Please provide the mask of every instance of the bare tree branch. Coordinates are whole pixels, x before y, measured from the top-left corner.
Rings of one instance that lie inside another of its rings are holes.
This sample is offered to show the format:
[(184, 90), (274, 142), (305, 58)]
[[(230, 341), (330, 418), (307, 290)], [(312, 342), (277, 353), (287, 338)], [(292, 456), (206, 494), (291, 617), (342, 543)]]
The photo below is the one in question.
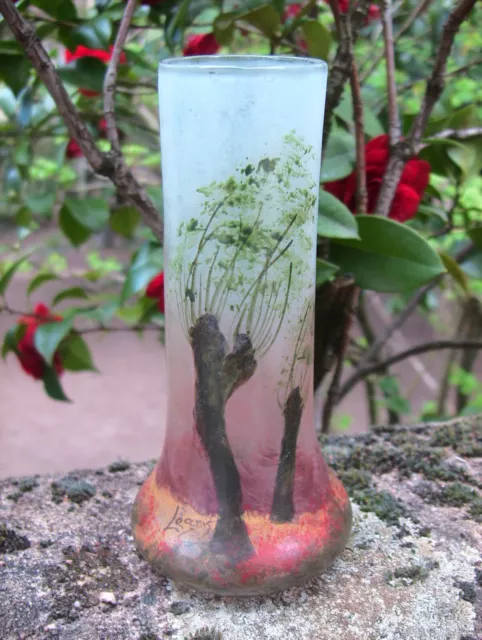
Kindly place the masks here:
[(121, 157), (121, 150), (115, 112), (115, 98), (118, 68), (123, 47), (127, 37), (131, 21), (137, 4), (137, 0), (128, 0), (119, 28), (110, 61), (109, 61), (104, 80), (103, 88), (104, 96), (104, 115), (106, 122), (106, 131), (107, 137), (111, 144), (113, 150)]
[(385, 369), (413, 356), (432, 351), (451, 349), (482, 349), (482, 340), (436, 340), (421, 344), (394, 355), (384, 360), (364, 368), (363, 371), (363, 377), (385, 370)]
[[(395, 45), (411, 26), (418, 16), (419, 17), (430, 5), (433, 0), (423, 0), (411, 13), (394, 38), (393, 42)], [(362, 83), (366, 81), (368, 77), (372, 74), (379, 64), (383, 59), (385, 52), (381, 52), (376, 58), (369, 69), (360, 74), (360, 80)]]
[(427, 81), (425, 93), (419, 113), (416, 117), (409, 134), (406, 140), (401, 140), (391, 149), (391, 153), (378, 199), (376, 212), (380, 215), (387, 217), (406, 161), (416, 154), (417, 145), (420, 141), (431, 113), (445, 86), (445, 75), (447, 60), (452, 48), (455, 37), (462, 23), (469, 15), (477, 0), (460, 0), (449, 15), (444, 27), (439, 48), (431, 75)]
[[(334, 109), (338, 106), (343, 94), (345, 84), (349, 78), (352, 68), (353, 56), (352, 47), (358, 38), (359, 32), (367, 18), (370, 0), (359, 0), (351, 15), (340, 13), (337, 0), (328, 0), (337, 24), (339, 42), (337, 51), (330, 69), (327, 88), (323, 142), (324, 147), (329, 136)], [(351, 22), (351, 32), (347, 23)]]
[(391, 0), (382, 0), (382, 19), (385, 57), (386, 61), (386, 73), (387, 83), (388, 105), (389, 133), (390, 147), (392, 147), (399, 141), (401, 133), (401, 128), (397, 102), (397, 90), (395, 78), (395, 63)]
[[(387, 343), (393, 334), (400, 329), (414, 312), (427, 293), (428, 293), (439, 284), (446, 274), (442, 273), (424, 286), (416, 293), (403, 310), (386, 329), (370, 346), (358, 363), (356, 371), (345, 381), (340, 390), (339, 399), (343, 399), (364, 376), (366, 368), (370, 363), (378, 358), (381, 350)], [(471, 243), (469, 243), (459, 251), (455, 257), (456, 261), (460, 263), (469, 256), (475, 246)]]
[(367, 201), (368, 197), (367, 193), (366, 178), (365, 144), (364, 129), (364, 114), (363, 103), (355, 60), (353, 60), (350, 78), (355, 129), (356, 155), (355, 176), (356, 174), (356, 209), (359, 214), (364, 214), (367, 210)]
[(440, 139), (451, 138), (457, 140), (463, 140), (474, 137), (482, 136), (482, 127), (472, 127), (464, 129), (446, 129), (430, 137)]
[(113, 151), (108, 153), (102, 153), (98, 148), (95, 141), (80, 116), (63, 85), (50, 58), (38, 37), (32, 25), (27, 22), (17, 10), (11, 0), (0, 0), (0, 11), (17, 41), (21, 44), (32, 64), (54, 100), (68, 130), (69, 134), (79, 145), (84, 155), (95, 172), (108, 178), (115, 184), (118, 192), (122, 197), (136, 205), (146, 225), (151, 229), (158, 240), (162, 243), (163, 239), (163, 226), (162, 221), (156, 208), (142, 186), (126, 166), (124, 159)]

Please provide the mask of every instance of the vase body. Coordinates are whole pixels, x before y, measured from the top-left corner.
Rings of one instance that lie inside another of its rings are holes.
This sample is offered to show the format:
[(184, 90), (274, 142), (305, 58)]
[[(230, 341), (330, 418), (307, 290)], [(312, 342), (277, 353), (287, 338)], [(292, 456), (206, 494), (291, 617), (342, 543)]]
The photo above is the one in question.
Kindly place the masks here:
[(160, 64), (159, 81), (162, 167), (165, 224), (166, 338), (169, 388), (167, 426), (161, 458), (138, 494), (132, 515), (136, 544), (149, 563), (174, 580), (197, 589), (225, 594), (266, 594), (299, 583), (323, 571), (344, 547), (351, 527), (351, 509), (345, 490), (322, 457), (315, 432), (313, 414), (313, 331), (316, 258), (316, 224), (327, 65), (317, 60), (278, 57), (210, 56), (166, 61)]

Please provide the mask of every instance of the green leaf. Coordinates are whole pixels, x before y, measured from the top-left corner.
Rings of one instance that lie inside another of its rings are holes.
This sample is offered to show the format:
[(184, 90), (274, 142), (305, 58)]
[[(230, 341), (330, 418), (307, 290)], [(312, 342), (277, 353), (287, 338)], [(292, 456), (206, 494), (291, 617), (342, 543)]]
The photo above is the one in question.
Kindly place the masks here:
[(427, 205), (421, 204), (423, 205), (419, 205), (418, 213), (424, 215), (433, 217), (434, 216), (446, 223), (448, 222), (448, 217), (446, 212), (439, 207), (431, 205)]
[(107, 225), (109, 218), (109, 210), (108, 201), (103, 198), (90, 198), (78, 199), (69, 197), (65, 199), (64, 203), (68, 205), (72, 213), (78, 222), (91, 231), (100, 231)]
[(477, 226), (468, 230), (467, 232), (470, 238), (475, 245), (480, 249), (482, 249), (482, 226)]
[(320, 189), (319, 198), (317, 231), (319, 236), (331, 238), (344, 238), (348, 239), (352, 238), (357, 239), (359, 238), (356, 218), (340, 200), (326, 191)]
[(27, 295), (29, 296), (44, 283), (49, 281), (58, 279), (57, 275), (51, 272), (41, 272), (36, 275), (30, 282), (27, 289)]
[(457, 109), (450, 114), (450, 118), (448, 122), (448, 128), (456, 129), (460, 129), (470, 127), (471, 125), (478, 124), (478, 119), (477, 108), (475, 104), (471, 104)]
[(72, 29), (69, 27), (63, 27), (59, 29), (59, 39), (65, 46), (72, 50), (79, 45), (83, 45), (90, 48), (106, 50), (109, 46), (112, 34), (112, 24), (104, 15), (97, 18)]
[(29, 78), (31, 66), (27, 58), (21, 54), (16, 54), (0, 53), (0, 79), (4, 81), (6, 85), (10, 88), (15, 95), (18, 95), (25, 87)]
[(229, 46), (233, 39), (235, 31), (235, 26), (234, 22), (238, 13), (234, 12), (231, 12), (229, 13), (221, 14), (213, 21), (213, 32), (218, 43), (224, 46)]
[(328, 140), (326, 147), (323, 152), (323, 156), (321, 172), (321, 181), (322, 183), (341, 179), (352, 173), (355, 160), (355, 142), (352, 135), (342, 129), (337, 129), (332, 132)]
[(98, 59), (90, 57), (84, 57), (59, 68), (58, 73), (63, 81), (75, 87), (86, 89), (100, 93), (103, 88), (103, 83), (107, 65)]
[(381, 403), (391, 410), (401, 414), (410, 414), (411, 408), (409, 401), (401, 395), (400, 391), (399, 382), (395, 376), (385, 376), (379, 382), (380, 388), (385, 397)]
[(25, 206), (21, 206), (16, 212), (15, 215), (15, 224), (19, 227), (29, 227), (32, 221), (32, 214), (29, 208)]
[(6, 333), (4, 338), (1, 352), (1, 356), (4, 361), (6, 356), (10, 351), (16, 353), (18, 344), (24, 335), (27, 329), (27, 325), (23, 323), (19, 324), (16, 324), (10, 327)]
[(43, 324), (37, 327), (34, 337), (34, 343), (36, 348), (48, 365), (52, 364), (54, 354), (58, 348), (61, 341), (68, 335), (72, 328), (72, 319), (68, 319), (60, 322), (51, 322)]
[(158, 211), (161, 217), (163, 217), (163, 194), (162, 187), (158, 186), (147, 186), (146, 191), (152, 200)]
[(31, 4), (36, 6), (49, 15), (59, 20), (68, 21), (76, 20), (77, 16), (75, 6), (72, 0), (31, 0)]
[(272, 3), (275, 8), (280, 15), (283, 15), (285, 8), (285, 0), (272, 0)]
[(45, 391), (49, 397), (55, 400), (59, 401), (68, 402), (72, 402), (65, 394), (62, 387), (60, 382), (59, 377), (53, 367), (45, 367), (45, 371), (43, 377), (43, 382)]
[(464, 179), (468, 179), (472, 177), (478, 176), (482, 168), (482, 136), (480, 140), (474, 139), (464, 142), (463, 147), (457, 146), (452, 146), (447, 149), (447, 153), (450, 158), (460, 170)]
[(306, 41), (309, 54), (312, 57), (327, 60), (332, 42), (332, 36), (326, 27), (316, 20), (309, 19), (303, 22), (301, 28)]
[(239, 16), (240, 20), (247, 22), (256, 28), (269, 38), (271, 38), (279, 34), (281, 25), (281, 16), (271, 4), (267, 4), (256, 8)]
[[(364, 107), (364, 128), (365, 132), (370, 138), (385, 134), (383, 126), (374, 112), (367, 106), (365, 100)], [(353, 109), (351, 91), (350, 87), (346, 86), (342, 100), (338, 106), (334, 111), (335, 115), (348, 124), (353, 124)]]
[(52, 189), (42, 194), (38, 194), (25, 197), (25, 202), (29, 209), (34, 213), (39, 215), (43, 215), (52, 214), (52, 213), (56, 198), (56, 189), (52, 187)]
[(381, 292), (399, 292), (419, 287), (445, 271), (441, 258), (425, 239), (409, 227), (389, 219), (373, 215), (359, 215), (357, 218), (360, 240), (352, 240), (332, 239), (331, 244), (330, 260), (340, 266), (343, 272), (353, 274), (356, 282), (360, 287)]
[(63, 300), (68, 299), (88, 299), (88, 295), (83, 287), (75, 286), (66, 289), (60, 292), (54, 297), (52, 301), (52, 305), (55, 306)]
[(453, 279), (461, 288), (465, 293), (469, 293), (469, 285), (467, 276), (463, 270), (457, 262), (448, 254), (442, 251), (439, 251), (439, 254), (446, 269)]
[(151, 243), (146, 243), (135, 254), (127, 275), (122, 292), (121, 297), (122, 302), (145, 287), (153, 277), (162, 270), (162, 250), (158, 248), (153, 248)]
[(9, 284), (15, 273), (25, 260), (29, 257), (30, 253), (23, 256), (13, 263), (5, 272), (0, 278), (0, 295), (4, 295)]
[(316, 286), (318, 286), (329, 280), (338, 272), (339, 268), (338, 266), (331, 263), (322, 259), (316, 259)]
[(166, 28), (165, 32), (166, 42), (169, 48), (173, 49), (175, 45), (175, 40), (176, 32), (183, 29), (186, 26), (189, 14), (189, 5), (191, 4), (191, 0), (183, 0), (179, 6), (176, 13), (173, 15), (172, 19), (166, 22)]
[(114, 209), (111, 213), (109, 221), (110, 226), (113, 231), (127, 238), (132, 238), (136, 228), (140, 220), (140, 215), (137, 209), (132, 206), (125, 206)]
[(67, 370), (72, 371), (98, 371), (95, 367), (89, 347), (81, 335), (76, 333), (74, 333), (60, 345), (59, 352), (63, 367)]
[(65, 201), (59, 213), (59, 225), (61, 230), (71, 243), (73, 246), (77, 247), (84, 243), (91, 235), (91, 231), (82, 224), (78, 222), (72, 211)]
[(92, 232), (102, 230), (108, 222), (109, 218), (109, 211), (107, 199), (99, 198), (86, 198), (81, 200), (68, 197), (65, 199), (59, 217), (59, 222), (61, 229), (74, 246), (78, 246), (87, 240), (90, 236)]

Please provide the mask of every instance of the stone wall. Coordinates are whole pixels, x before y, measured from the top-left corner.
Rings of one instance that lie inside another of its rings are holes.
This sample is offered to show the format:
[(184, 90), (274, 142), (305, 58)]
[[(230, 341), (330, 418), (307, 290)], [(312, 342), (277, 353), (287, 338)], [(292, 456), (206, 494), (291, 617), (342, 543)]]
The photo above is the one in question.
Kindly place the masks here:
[(432, 425), (378, 428), (368, 435), (351, 438), (329, 438), (322, 443), (327, 461), (338, 471), (351, 495), (354, 506), (354, 532), (346, 550), (330, 571), (306, 585), (272, 597), (239, 599), (194, 594), (153, 573), (135, 551), (130, 530), (130, 508), (137, 491), (153, 464), (113, 463), (108, 469), (76, 472), (66, 476), (7, 479), (0, 482), (0, 640), (40, 639), (83, 640), (153, 640), (166, 638), (200, 640), (480, 640), (482, 636), (482, 417)]

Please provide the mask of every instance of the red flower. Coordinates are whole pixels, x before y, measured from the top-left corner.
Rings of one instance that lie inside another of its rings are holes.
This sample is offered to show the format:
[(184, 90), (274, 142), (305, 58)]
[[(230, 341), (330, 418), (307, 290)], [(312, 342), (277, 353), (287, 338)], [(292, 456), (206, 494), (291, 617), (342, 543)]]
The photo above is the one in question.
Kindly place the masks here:
[(70, 139), (66, 149), (66, 157), (70, 159), (78, 158), (83, 156), (83, 153), (78, 144), (74, 139)]
[[(112, 58), (113, 47), (111, 45), (108, 51), (104, 50), (94, 49), (89, 48), (82, 45), (79, 45), (73, 52), (69, 50), (65, 50), (65, 61), (69, 63), (82, 58), (90, 57), (98, 59), (107, 64)], [(93, 97), (99, 95), (97, 92), (87, 89), (83, 89), (79, 89), (81, 94), (87, 97)], [(121, 51), (120, 60), (120, 64), (126, 64), (127, 60), (125, 53)]]
[[(418, 209), (422, 197), (429, 181), (430, 167), (429, 163), (414, 157), (406, 163), (390, 210), (389, 217), (400, 222), (404, 222), (414, 217)], [(381, 135), (369, 141), (365, 148), (366, 175), (368, 202), (367, 209), (368, 213), (375, 213), (382, 180), (387, 166), (389, 155), (389, 139), (387, 135)], [(344, 203), (352, 212), (356, 214), (356, 182), (355, 171), (345, 178), (324, 184), (324, 189)]]
[(369, 7), (367, 18), (368, 23), (374, 20), (380, 19), (380, 10), (379, 6), (375, 4), (371, 4)]
[[(32, 316), (22, 316), (19, 320), (18, 324), (26, 325), (26, 329), (24, 334), (18, 344), (18, 352), (17, 356), (24, 371), (29, 375), (36, 379), (42, 379), (45, 371), (46, 363), (42, 356), (35, 347), (34, 338), (37, 327), (48, 322), (57, 321), (63, 321), (61, 316), (51, 314), (47, 306), (42, 303), (38, 303), (35, 308)], [(55, 353), (53, 359), (54, 367), (58, 375), (63, 374), (63, 367), (58, 353)]]
[(203, 34), (192, 35), (188, 38), (187, 43), (183, 50), (183, 55), (186, 56), (209, 55), (216, 54), (219, 50), (221, 46), (217, 41), (213, 33), (209, 33)]
[(146, 292), (146, 296), (150, 298), (158, 300), (158, 307), (161, 313), (165, 314), (164, 287), (164, 272), (159, 273), (159, 274), (152, 278), (147, 287)]
[(282, 17), (282, 21), (284, 22), (289, 19), (292, 18), (296, 17), (300, 12), (302, 8), (302, 4), (291, 4), (286, 7)]
[[(380, 11), (379, 7), (375, 4), (371, 4), (369, 7), (366, 23), (368, 23), (380, 17)], [(338, 0), (339, 11), (344, 14), (348, 13), (349, 9), (349, 0)], [(326, 3), (328, 0), (325, 0)]]

